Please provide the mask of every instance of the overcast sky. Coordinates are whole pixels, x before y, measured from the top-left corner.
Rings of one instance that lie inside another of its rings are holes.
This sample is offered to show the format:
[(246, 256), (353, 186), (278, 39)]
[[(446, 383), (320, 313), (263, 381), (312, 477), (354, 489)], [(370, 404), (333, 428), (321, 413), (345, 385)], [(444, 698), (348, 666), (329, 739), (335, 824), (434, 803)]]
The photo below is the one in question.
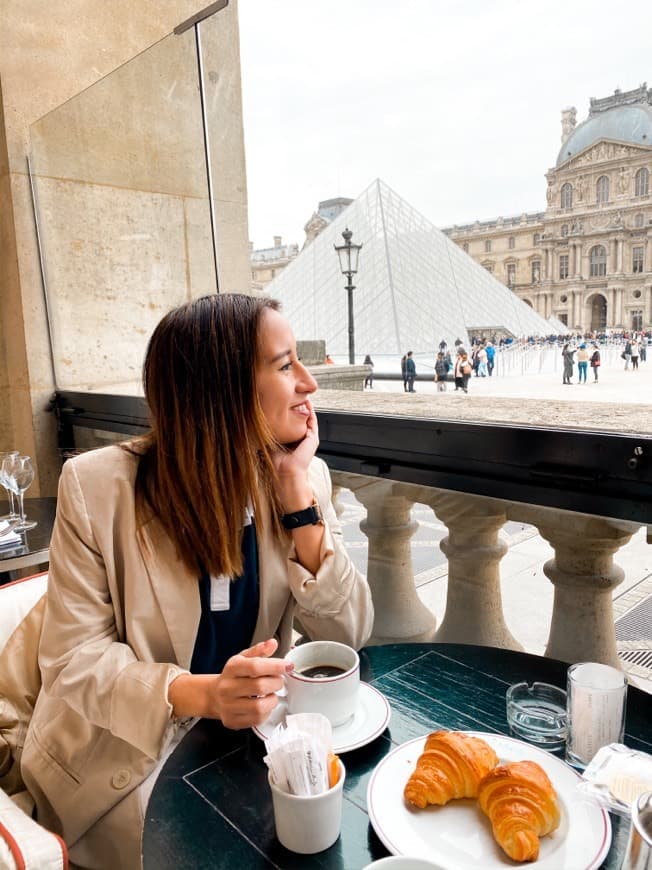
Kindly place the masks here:
[(538, 4), (516, 0), (247, 0), (239, 0), (242, 76), (249, 207), (249, 231), (256, 248), (272, 246), (272, 235), (282, 235), (284, 242), (304, 242), (303, 226), (321, 200), (337, 196), (356, 197), (378, 176), (438, 226), (545, 209), (546, 170), (555, 164), (560, 145), (562, 107), (577, 106), (579, 123), (587, 116), (590, 96), (601, 97), (652, 81), (651, 30), (652, 4), (647, 0), (616, 4), (602, 0), (552, 0)]

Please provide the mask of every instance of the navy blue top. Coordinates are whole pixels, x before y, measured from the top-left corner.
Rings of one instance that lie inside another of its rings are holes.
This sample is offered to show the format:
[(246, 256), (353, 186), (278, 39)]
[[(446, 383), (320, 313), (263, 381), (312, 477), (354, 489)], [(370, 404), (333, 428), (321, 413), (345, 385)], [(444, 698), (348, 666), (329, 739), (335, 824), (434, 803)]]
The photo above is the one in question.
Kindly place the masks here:
[(199, 586), (201, 606), (201, 616), (190, 668), (191, 673), (220, 673), (229, 657), (250, 647), (258, 616), (259, 596), (258, 558), (254, 521), (244, 527), (242, 540), (243, 574), (229, 583), (230, 605), (228, 610), (212, 611), (210, 606), (211, 578), (205, 571), (199, 579)]

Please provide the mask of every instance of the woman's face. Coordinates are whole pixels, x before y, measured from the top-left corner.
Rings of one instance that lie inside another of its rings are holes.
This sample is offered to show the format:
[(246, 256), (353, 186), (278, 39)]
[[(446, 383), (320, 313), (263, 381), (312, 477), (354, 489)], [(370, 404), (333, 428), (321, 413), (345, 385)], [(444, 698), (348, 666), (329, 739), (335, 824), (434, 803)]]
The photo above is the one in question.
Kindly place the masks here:
[(256, 385), (259, 399), (264, 415), (274, 437), (280, 444), (289, 444), (299, 441), (305, 437), (308, 419), (311, 412), (309, 397), (317, 388), (317, 383), (297, 357), (295, 339), (287, 320), (275, 310), (267, 308), (262, 314), (259, 335), (259, 360), (256, 372)]

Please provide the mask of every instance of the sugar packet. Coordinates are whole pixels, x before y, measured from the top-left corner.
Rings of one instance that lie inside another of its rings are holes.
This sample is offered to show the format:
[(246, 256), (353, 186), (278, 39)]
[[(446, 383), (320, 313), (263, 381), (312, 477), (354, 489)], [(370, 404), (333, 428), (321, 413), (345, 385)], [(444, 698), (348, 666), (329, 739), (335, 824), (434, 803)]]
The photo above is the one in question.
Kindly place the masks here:
[(319, 794), (329, 789), (329, 766), (332, 756), (332, 727), (328, 719), (321, 714), (295, 714), (286, 717), (285, 722), (277, 726), (265, 743), (267, 754), (263, 759), (270, 770), (272, 780), (277, 787), (291, 794), (304, 796)]
[(652, 755), (644, 752), (632, 749), (622, 744), (612, 743), (600, 749), (585, 770), (578, 788), (582, 793), (595, 799), (601, 806), (610, 811), (623, 816), (630, 816), (632, 803), (643, 793), (652, 790)]

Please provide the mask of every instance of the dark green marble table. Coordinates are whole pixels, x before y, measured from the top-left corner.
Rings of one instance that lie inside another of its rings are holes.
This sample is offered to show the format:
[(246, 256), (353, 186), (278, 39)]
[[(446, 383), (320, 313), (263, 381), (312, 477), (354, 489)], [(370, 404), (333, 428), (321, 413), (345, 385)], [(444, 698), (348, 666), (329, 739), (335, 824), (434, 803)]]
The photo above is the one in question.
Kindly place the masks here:
[[(366, 790), (374, 767), (394, 746), (440, 728), (508, 733), (505, 711), (505, 690), (510, 684), (524, 680), (549, 682), (565, 688), (567, 665), (551, 659), (499, 649), (451, 644), (397, 644), (367, 648), (361, 652), (361, 677), (381, 691), (389, 699), (393, 713), (387, 730), (371, 744), (342, 756), (347, 770), (341, 837), (330, 849), (313, 856), (300, 856), (287, 851), (276, 841), (263, 742), (250, 731), (229, 731), (216, 722), (202, 719), (188, 734), (167, 761), (153, 791), (146, 815), (143, 843), (144, 870), (215, 868), (275, 868), (359, 870), (371, 861), (389, 854), (370, 825), (366, 810)], [(629, 687), (625, 741), (631, 747), (652, 753), (652, 696)], [(627, 837), (627, 825), (612, 815), (613, 842), (603, 868), (619, 869)]]

